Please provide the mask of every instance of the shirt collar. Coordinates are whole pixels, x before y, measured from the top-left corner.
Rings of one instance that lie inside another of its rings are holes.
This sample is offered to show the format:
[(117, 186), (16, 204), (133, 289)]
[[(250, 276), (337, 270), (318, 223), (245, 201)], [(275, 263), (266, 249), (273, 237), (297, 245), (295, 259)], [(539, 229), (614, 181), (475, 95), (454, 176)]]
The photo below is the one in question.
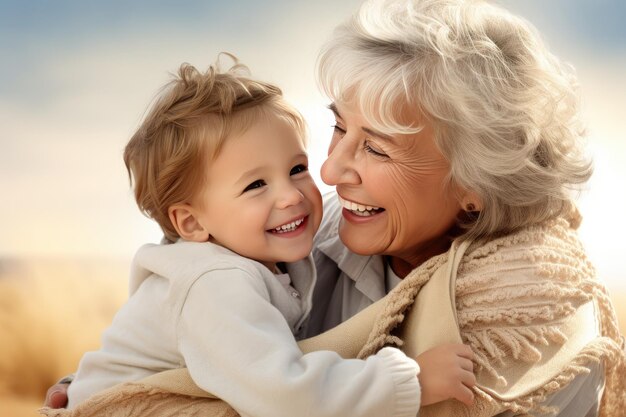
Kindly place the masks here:
[(355, 288), (372, 301), (376, 301), (384, 297), (386, 293), (385, 288), (385, 276), (383, 256), (366, 256), (355, 254), (348, 250), (339, 237), (338, 233), (331, 233), (328, 237), (318, 242), (317, 248), (328, 257), (335, 262), (340, 270), (348, 277), (355, 282)]

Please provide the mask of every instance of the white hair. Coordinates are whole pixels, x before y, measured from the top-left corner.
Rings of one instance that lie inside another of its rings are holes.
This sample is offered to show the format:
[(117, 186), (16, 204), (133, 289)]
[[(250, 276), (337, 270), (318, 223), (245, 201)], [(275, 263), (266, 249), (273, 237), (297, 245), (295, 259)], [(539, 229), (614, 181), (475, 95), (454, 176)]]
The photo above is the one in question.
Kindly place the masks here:
[(320, 55), (317, 76), (322, 89), (332, 100), (355, 103), (372, 127), (389, 134), (406, 134), (419, 131), (421, 121), (428, 120), (434, 126), (436, 144), (451, 166), (448, 180), (478, 194), (484, 203), (481, 212), (460, 222), (467, 230), (467, 235), (479, 236), (508, 231), (554, 217), (572, 208), (571, 189), (587, 180), (592, 172), (591, 163), (584, 153), (581, 139), (585, 131), (580, 119), (577, 81), (572, 69), (564, 65), (548, 51), (532, 25), (500, 8), (480, 1), (446, 0), (373, 0), (365, 3), (351, 20), (338, 27)]

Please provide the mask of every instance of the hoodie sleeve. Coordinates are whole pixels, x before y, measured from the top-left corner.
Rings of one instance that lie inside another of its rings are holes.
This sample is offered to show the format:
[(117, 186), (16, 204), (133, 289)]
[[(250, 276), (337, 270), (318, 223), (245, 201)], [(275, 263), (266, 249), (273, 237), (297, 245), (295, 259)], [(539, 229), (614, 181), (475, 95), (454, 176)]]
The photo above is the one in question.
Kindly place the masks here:
[(420, 405), (419, 369), (417, 363), (395, 348), (386, 348), (365, 360), (343, 359), (336, 352), (324, 351), (302, 354), (283, 316), (270, 302), (268, 293), (262, 280), (238, 269), (224, 269), (204, 274), (191, 286), (180, 313), (178, 328), (178, 345), (191, 375), (196, 384), (226, 401), (243, 416), (268, 417), (292, 416), (353, 417), (416, 416)]

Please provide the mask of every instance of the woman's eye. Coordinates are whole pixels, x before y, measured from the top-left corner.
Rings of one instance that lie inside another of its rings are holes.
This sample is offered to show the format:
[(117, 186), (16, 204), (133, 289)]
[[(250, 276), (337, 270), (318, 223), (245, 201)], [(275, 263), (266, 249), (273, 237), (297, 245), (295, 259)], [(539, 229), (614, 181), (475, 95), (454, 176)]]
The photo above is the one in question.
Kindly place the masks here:
[(291, 169), (290, 174), (291, 175), (295, 175), (299, 173), (308, 171), (308, 167), (302, 164), (298, 164)]
[(330, 126), (333, 127), (335, 133), (337, 133), (343, 135), (346, 133), (346, 130), (338, 125), (339, 124), (335, 124)]
[(383, 157), (387, 157), (389, 156), (373, 148), (366, 142), (364, 145), (364, 147), (365, 151), (366, 151), (374, 155), (374, 156)]
[(266, 185), (265, 181), (263, 180), (256, 180), (247, 186), (243, 191), (244, 193), (251, 190), (255, 189), (260, 188)]

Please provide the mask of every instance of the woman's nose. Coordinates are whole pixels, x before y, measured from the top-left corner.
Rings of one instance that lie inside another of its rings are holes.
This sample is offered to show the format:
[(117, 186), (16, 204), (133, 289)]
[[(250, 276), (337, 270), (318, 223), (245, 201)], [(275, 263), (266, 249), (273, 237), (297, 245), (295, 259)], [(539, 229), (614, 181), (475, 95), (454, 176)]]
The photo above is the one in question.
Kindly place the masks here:
[(353, 184), (360, 184), (360, 177), (356, 169), (355, 162), (355, 145), (351, 144), (346, 137), (330, 146), (328, 156), (321, 168), (321, 179), (328, 185)]
[(279, 191), (278, 197), (276, 203), (277, 208), (282, 209), (301, 203), (304, 199), (304, 195), (301, 190), (292, 184), (285, 184)]

